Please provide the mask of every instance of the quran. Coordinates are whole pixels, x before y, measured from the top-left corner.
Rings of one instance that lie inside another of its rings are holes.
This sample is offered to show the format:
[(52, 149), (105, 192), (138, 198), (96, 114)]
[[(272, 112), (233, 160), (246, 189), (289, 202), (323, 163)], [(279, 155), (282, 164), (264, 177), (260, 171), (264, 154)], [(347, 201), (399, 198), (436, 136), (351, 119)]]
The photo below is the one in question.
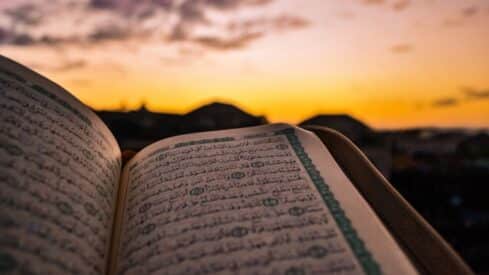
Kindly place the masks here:
[[(279, 124), (191, 134), (164, 139), (148, 146), (123, 165), (120, 148), (105, 124), (86, 106), (59, 86), (27, 68), (0, 56), (0, 274), (320, 274), (418, 274), (424, 270), (421, 264), (405, 246), (392, 226), (381, 219), (333, 157), (335, 146), (328, 147), (314, 132), (286, 124)], [(437, 266), (458, 266), (452, 271), (468, 270), (441, 240), (445, 261)], [(397, 227), (409, 226), (410, 216), (401, 212), (401, 221)], [(433, 236), (426, 230), (419, 236)], [(380, 202), (387, 202), (390, 197), (386, 196)], [(397, 202), (384, 208), (396, 207)], [(413, 238), (412, 234), (401, 235)]]

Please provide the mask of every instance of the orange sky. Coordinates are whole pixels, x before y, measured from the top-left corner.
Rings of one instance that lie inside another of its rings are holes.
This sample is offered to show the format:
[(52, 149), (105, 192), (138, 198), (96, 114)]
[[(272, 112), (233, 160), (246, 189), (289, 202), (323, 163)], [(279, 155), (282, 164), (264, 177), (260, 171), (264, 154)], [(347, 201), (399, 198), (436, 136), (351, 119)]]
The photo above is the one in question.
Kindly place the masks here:
[(349, 113), (378, 128), (395, 128), (415, 126), (450, 126), (489, 127), (489, 2), (482, 0), (341, 0), (335, 1), (313, 0), (162, 0), (90, 0), (68, 1), (16, 0), (8, 3), (0, 2), (0, 53), (31, 67), (62, 85), (87, 104), (97, 109), (138, 108), (143, 101), (154, 111), (184, 113), (204, 103), (216, 100), (233, 103), (254, 114), (267, 116), (270, 121), (298, 122), (317, 113)]

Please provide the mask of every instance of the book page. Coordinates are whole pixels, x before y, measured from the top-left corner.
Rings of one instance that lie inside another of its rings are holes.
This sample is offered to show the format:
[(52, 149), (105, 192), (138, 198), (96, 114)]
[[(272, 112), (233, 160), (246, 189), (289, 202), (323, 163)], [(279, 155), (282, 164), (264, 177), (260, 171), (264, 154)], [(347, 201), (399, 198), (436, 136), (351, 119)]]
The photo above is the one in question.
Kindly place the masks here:
[(283, 124), (264, 126), (181, 136), (159, 142), (143, 150), (130, 161), (123, 171), (123, 180), (126, 184), (126, 202), (120, 242), (117, 274), (416, 274), (415, 270), (371, 209), (342, 172), (320, 140), (310, 132)]
[(0, 56), (0, 176), (1, 180), (0, 199), (0, 274), (101, 274), (105, 272), (114, 213), (115, 202), (121, 167), (120, 150), (114, 138), (108, 129), (96, 115), (62, 88), (20, 65)]

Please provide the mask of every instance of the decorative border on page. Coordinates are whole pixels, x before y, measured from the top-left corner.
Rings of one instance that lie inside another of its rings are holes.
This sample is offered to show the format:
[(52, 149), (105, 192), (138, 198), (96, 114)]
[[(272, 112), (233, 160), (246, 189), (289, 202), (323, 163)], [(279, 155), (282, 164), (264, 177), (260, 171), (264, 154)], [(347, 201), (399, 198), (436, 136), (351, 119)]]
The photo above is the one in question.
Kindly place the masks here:
[(287, 139), (293, 148), (297, 156), (302, 163), (321, 196), (326, 205), (344, 236), (353, 252), (363, 268), (366, 274), (373, 275), (382, 274), (379, 264), (375, 261), (363, 242), (358, 235), (351, 222), (345, 213), (340, 204), (316, 168), (297, 137), (293, 128), (289, 128), (275, 132), (277, 135), (281, 134), (285, 135)]
[(178, 143), (174, 145), (175, 148), (187, 146), (191, 145), (195, 145), (212, 143), (223, 142), (227, 141), (231, 141), (235, 140), (234, 138), (230, 137), (225, 137), (223, 138), (205, 139), (201, 140), (185, 142)]

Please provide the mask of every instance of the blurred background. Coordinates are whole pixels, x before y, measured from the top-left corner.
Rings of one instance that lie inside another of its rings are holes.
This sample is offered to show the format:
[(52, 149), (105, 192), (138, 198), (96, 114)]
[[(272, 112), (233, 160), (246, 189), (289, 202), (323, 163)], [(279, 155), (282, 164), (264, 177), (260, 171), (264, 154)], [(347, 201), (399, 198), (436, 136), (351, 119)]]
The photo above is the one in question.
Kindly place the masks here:
[(489, 110), (489, 0), (139, 0), (0, 0), (0, 53), (41, 73), (64, 87), (97, 112), (113, 131), (124, 149), (138, 149), (164, 137), (199, 131), (231, 128), (275, 122), (324, 125), (341, 131), (356, 143), (400, 192), (444, 237), (479, 274), (489, 274)]

